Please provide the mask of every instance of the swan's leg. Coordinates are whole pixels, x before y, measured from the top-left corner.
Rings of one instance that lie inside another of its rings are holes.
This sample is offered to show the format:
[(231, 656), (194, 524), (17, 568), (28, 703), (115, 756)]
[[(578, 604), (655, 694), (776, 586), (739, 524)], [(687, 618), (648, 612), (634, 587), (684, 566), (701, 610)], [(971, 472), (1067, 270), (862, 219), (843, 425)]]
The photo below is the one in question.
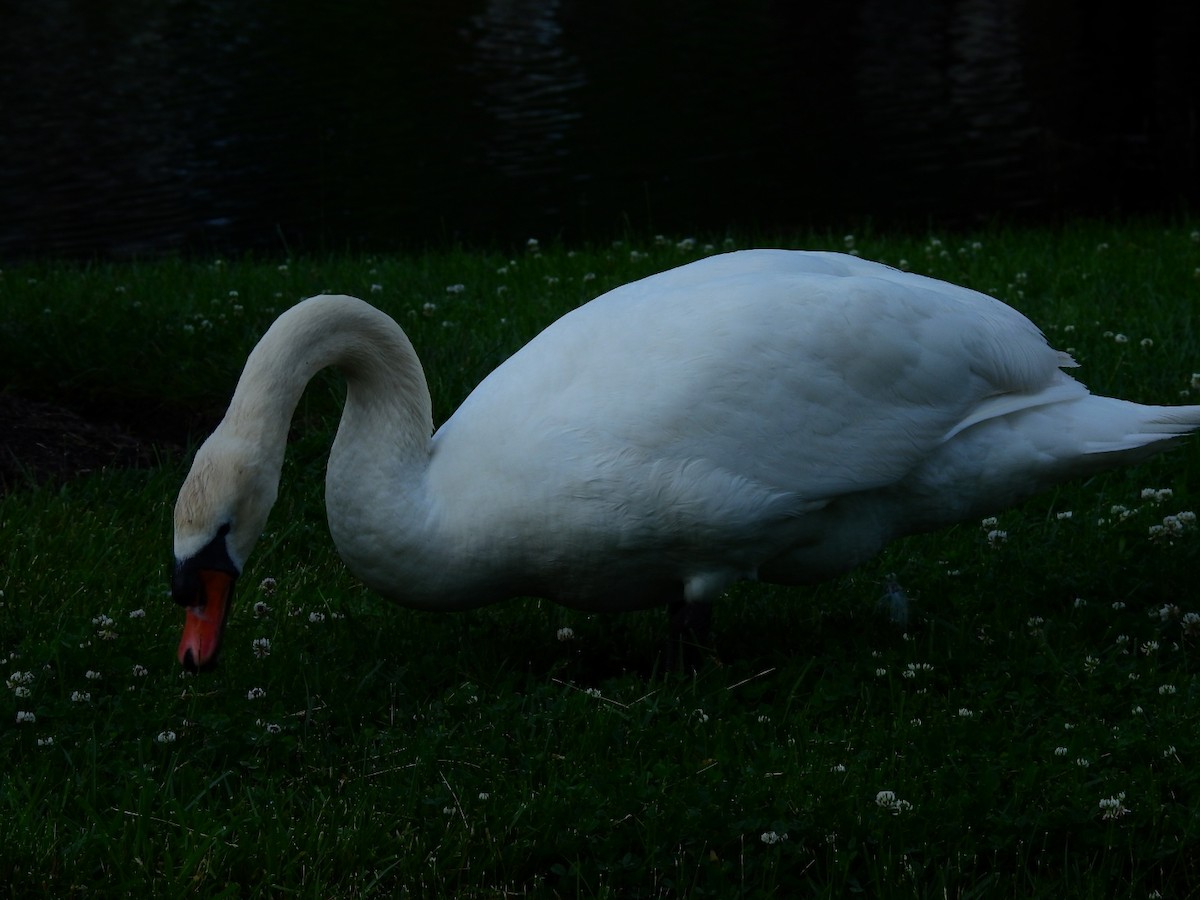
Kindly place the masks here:
[(668, 609), (670, 623), (666, 649), (664, 656), (666, 670), (696, 671), (700, 668), (706, 652), (710, 647), (710, 639), (713, 605), (710, 601), (690, 601), (680, 598), (669, 602)]

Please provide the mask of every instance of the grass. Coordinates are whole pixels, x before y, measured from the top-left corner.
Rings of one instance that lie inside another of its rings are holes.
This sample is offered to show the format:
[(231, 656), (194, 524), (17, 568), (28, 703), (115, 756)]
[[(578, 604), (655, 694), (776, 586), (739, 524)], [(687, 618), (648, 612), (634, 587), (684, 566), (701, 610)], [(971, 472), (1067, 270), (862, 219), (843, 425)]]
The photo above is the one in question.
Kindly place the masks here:
[[(341, 567), (325, 530), (320, 477), (339, 402), (337, 379), (323, 378), (305, 397), (269, 530), (246, 571), (217, 674), (185, 678), (173, 660), (183, 616), (166, 595), (171, 506), (187, 460), (18, 490), (0, 501), (0, 753), (0, 877), (18, 897), (165, 896), (726, 897), (730, 896), (1175, 897), (1200, 891), (1200, 679), (1197, 675), (1197, 529), (1152, 541), (1149, 526), (1198, 504), (1200, 451), (1195, 442), (1136, 468), (1078, 482), (981, 522), (903, 541), (854, 574), (806, 591), (742, 585), (717, 610), (718, 657), (693, 677), (655, 677), (650, 671), (666, 624), (660, 612), (592, 617), (526, 599), (453, 616), (404, 611), (372, 596)], [(0, 371), (6, 390), (89, 409), (149, 408), (205, 430), (221, 412), (248, 349), (277, 311), (324, 288), (360, 294), (393, 313), (409, 332), (429, 372), (439, 421), (499, 362), (559, 314), (610, 287), (710, 252), (702, 243), (663, 241), (602, 248), (520, 248), (510, 254), (449, 251), (397, 257), (15, 266), (1, 275)], [(904, 237), (857, 234), (859, 253), (992, 292), (1023, 310), (1084, 364), (1077, 374), (1095, 390), (1153, 403), (1198, 402), (1192, 372), (1200, 369), (1200, 245), (1189, 222), (1077, 223), (1063, 229)], [(879, 611), (891, 572), (913, 598), (912, 619), (903, 631)], [(799, 235), (715, 243), (844, 248), (842, 235)]]

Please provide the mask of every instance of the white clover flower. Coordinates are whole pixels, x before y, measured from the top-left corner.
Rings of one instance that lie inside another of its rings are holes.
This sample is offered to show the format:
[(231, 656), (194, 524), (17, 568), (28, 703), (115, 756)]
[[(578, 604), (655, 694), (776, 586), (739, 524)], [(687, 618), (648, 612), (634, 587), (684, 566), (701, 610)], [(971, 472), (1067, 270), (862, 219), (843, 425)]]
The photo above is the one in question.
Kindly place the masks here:
[(1200, 632), (1200, 615), (1194, 612), (1190, 612), (1183, 615), (1181, 622), (1184, 632), (1189, 635), (1193, 636)]
[(981, 528), (986, 529), (993, 529), (998, 523), (998, 519), (994, 516), (990, 516), (981, 520)]
[(253, 607), (253, 611), (256, 618), (263, 618), (271, 612), (271, 608), (264, 601), (256, 601)]
[(277, 580), (273, 577), (267, 576), (262, 579), (259, 584), (259, 590), (268, 595), (268, 596), (274, 594), (277, 588)]
[(894, 792), (887, 790), (877, 792), (876, 803), (879, 807), (890, 810), (895, 816), (912, 809), (912, 805), (909, 801), (897, 798)]
[(1177, 693), (1176, 685), (1169, 683), (1161, 685), (1158, 689), (1158, 693), (1161, 695), (1173, 695)]
[(431, 302), (425, 302), (422, 307), (422, 313), (427, 317), (432, 317), (437, 310), (437, 305)]
[(252, 650), (256, 658), (264, 658), (270, 655), (271, 649), (271, 643), (269, 639), (265, 637), (261, 637), (252, 640)]
[(1177, 752), (1175, 745), (1168, 745), (1161, 754), (1164, 759), (1174, 757)]
[(1054, 752), (1056, 756), (1061, 757), (1065, 757), (1069, 751), (1067, 747), (1063, 746), (1056, 747)]
[(1142, 643), (1141, 652), (1145, 655), (1150, 655), (1159, 649), (1158, 641), (1150, 640)]
[(1144, 714), (1144, 709), (1139, 705), (1134, 705), (1131, 709), (1131, 714), (1136, 716)]
[(446, 293), (451, 294), (462, 294), (465, 290), (465, 284), (457, 283), (446, 286)]
[(831, 766), (830, 772), (838, 774), (844, 773), (848, 770), (844, 764), (838, 763)]
[(159, 733), (156, 739), (158, 743), (163, 744), (171, 743), (175, 742), (177, 736), (174, 731), (167, 730)]
[(14, 671), (6, 680), (6, 686), (10, 689), (14, 690), (19, 686), (32, 684), (35, 679), (34, 672), (28, 672)]
[(1081, 768), (1085, 768), (1090, 767), (1091, 763), (1089, 759), (1082, 757), (1076, 759), (1075, 764)]
[(974, 716), (974, 712), (968, 708), (964, 707), (959, 709), (957, 713), (958, 717), (963, 718), (971, 718)]
[[(602, 698), (602, 693), (598, 688), (593, 687), (585, 689), (584, 693), (589, 697), (596, 699)], [(702, 720), (707, 721), (706, 715)]]
[(1126, 604), (1122, 601), (1115, 601), (1111, 604), (1111, 608), (1116, 611), (1124, 610)]
[(114, 624), (114, 620), (105, 614), (100, 614), (91, 620), (93, 625), (101, 627), (109, 627)]
[(1140, 346), (1144, 349), (1149, 349), (1153, 347), (1153, 340), (1150, 338), (1144, 338), (1139, 342)]
[(145, 618), (146, 614), (145, 609), (137, 609), (130, 612), (128, 617), (131, 619), (140, 619)]
[(1003, 530), (994, 529), (988, 532), (987, 537), (988, 542), (994, 549), (1007, 542), (1008, 537), (1007, 532)]
[(774, 831), (770, 831), (762, 833), (761, 838), (763, 843), (770, 845), (787, 840), (788, 836), (786, 833), (781, 835)]
[(478, 795), (478, 799), (482, 801), (487, 801), (490, 797), (490, 792), (480, 792)]
[(54, 745), (54, 736), (47, 736), (45, 737), (39, 737), (37, 740), (37, 746), (41, 747)]
[(1088, 603), (1086, 599), (1080, 597), (1076, 597), (1073, 602), (1073, 608), (1078, 609), (1086, 608), (1087, 604)]
[(36, 723), (36, 716), (33, 712), (27, 711), (20, 710), (16, 711), (15, 720), (16, 724), (32, 724)]
[(694, 716), (702, 723), (706, 723), (709, 721), (709, 717), (702, 709), (698, 708), (694, 712)]
[(383, 290), (383, 285), (378, 283), (372, 283), (370, 286), (370, 293), (381, 293)]
[(31, 691), (28, 687), (21, 685), (13, 688), (13, 693), (16, 698), (21, 699), (28, 699), (31, 695)]
[(148, 673), (148, 669), (140, 664), (134, 664), (132, 668), (132, 674), (136, 677), (145, 677)]
[(252, 701), (264, 698), (266, 694), (265, 690), (259, 687), (254, 687), (249, 690), (247, 694), (247, 699)]
[(572, 628), (567, 627), (562, 627), (557, 630), (556, 635), (558, 641), (565, 642), (573, 640), (575, 635)]
[(1119, 344), (1124, 344), (1129, 342), (1129, 337), (1121, 333), (1118, 333), (1113, 336), (1114, 341)]
[(277, 724), (271, 723), (267, 723), (264, 725), (265, 731), (269, 734), (277, 734), (281, 732), (281, 727)]
[(912, 679), (916, 678), (919, 674), (933, 671), (933, 665), (928, 663), (909, 663), (901, 674), (903, 678)]
[(1098, 804), (1104, 820), (1111, 820), (1116, 819), (1130, 812), (1129, 808), (1124, 806), (1125, 792), (1119, 792), (1116, 796), (1107, 798), (1102, 798)]
[(90, 692), (73, 691), (70, 697), (72, 702), (82, 703), (91, 702), (91, 697)]
[(314, 611), (309, 613), (308, 619), (310, 623), (320, 623), (325, 621), (325, 614), (319, 611)]
[(1057, 520), (1070, 520), (1073, 516), (1073, 511), (1068, 510), (1068, 511), (1057, 512), (1056, 516)]
[(888, 668), (881, 668), (883, 667), (875, 669), (875, 675), (878, 677), (882, 677), (886, 676), (888, 672)]

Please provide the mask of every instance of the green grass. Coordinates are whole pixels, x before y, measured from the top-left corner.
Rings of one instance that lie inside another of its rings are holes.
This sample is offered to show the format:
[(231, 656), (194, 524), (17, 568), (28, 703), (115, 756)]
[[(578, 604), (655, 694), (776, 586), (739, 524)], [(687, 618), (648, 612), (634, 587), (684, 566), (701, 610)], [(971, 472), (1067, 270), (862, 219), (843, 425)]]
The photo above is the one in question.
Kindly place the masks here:
[[(22, 488), (0, 501), (0, 748), (0, 879), (21, 896), (584, 897), (876, 896), (957, 897), (1183, 897), (1200, 889), (1200, 683), (1197, 675), (1200, 539), (1194, 526), (1171, 543), (1150, 541), (1148, 526), (1198, 505), (1200, 447), (1194, 442), (1142, 466), (1073, 484), (998, 515), (1008, 541), (993, 547), (979, 522), (907, 540), (850, 576), (806, 591), (742, 585), (717, 609), (717, 660), (692, 677), (650, 674), (666, 625), (660, 612), (594, 617), (523, 599), (464, 614), (420, 614), (379, 601), (341, 567), (325, 529), (320, 477), (339, 402), (336, 378), (308, 391), (284, 473), (280, 501), (245, 575), (217, 674), (185, 678), (173, 659), (183, 616), (166, 595), (171, 506), (187, 460), (168, 457), (157, 470), (107, 472), (59, 485)], [(439, 421), (493, 367), (556, 316), (608, 288), (712, 251), (667, 241), (611, 247), (363, 258), (17, 266), (0, 275), (0, 381), (8, 391), (92, 410), (148, 405), (179, 422), (212, 426), (255, 339), (279, 310), (324, 288), (363, 295), (392, 313), (409, 332), (428, 370)], [(1082, 223), (1056, 230), (903, 237), (857, 234), (860, 254), (992, 292), (1026, 312), (1084, 364), (1077, 374), (1095, 390), (1153, 403), (1197, 402), (1191, 374), (1200, 370), (1200, 247), (1190, 222)], [(912, 620), (902, 632), (878, 608), (891, 572), (914, 599)], [(843, 248), (842, 235), (799, 235), (715, 243)], [(1105, 819), (1099, 802), (1122, 795), (1120, 816)], [(1145, 487), (1173, 489), (1169, 499), (1142, 498)], [(878, 792), (893, 791), (900, 808), (880, 806)]]

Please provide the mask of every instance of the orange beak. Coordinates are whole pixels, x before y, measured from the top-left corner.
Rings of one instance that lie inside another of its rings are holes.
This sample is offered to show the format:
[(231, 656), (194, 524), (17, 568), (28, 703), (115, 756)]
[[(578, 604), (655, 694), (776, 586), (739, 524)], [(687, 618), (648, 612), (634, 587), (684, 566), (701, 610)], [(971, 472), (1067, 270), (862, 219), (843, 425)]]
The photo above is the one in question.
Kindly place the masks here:
[(205, 671), (215, 666), (225, 624), (230, 608), (235, 577), (229, 573), (205, 568), (198, 573), (203, 587), (203, 604), (187, 607), (184, 631), (177, 653), (178, 661), (189, 671)]

